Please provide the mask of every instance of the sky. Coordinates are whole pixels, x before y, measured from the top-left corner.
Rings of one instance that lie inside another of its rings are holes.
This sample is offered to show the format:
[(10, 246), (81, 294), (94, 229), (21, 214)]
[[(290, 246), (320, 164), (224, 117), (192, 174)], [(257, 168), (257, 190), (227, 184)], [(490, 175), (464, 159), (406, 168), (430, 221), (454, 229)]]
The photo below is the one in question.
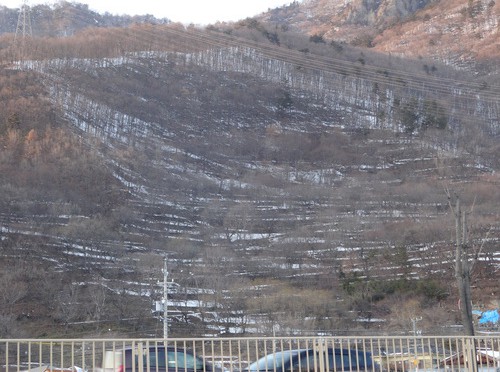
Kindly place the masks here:
[[(138, 15), (151, 14), (158, 18), (167, 18), (173, 21), (188, 24), (192, 23), (202, 25), (210, 24), (219, 21), (235, 21), (254, 16), (270, 9), (279, 7), (286, 4), (290, 4), (294, 0), (136, 0), (69, 0), (72, 2), (88, 4), (89, 8), (100, 13), (108, 12), (117, 15)], [(24, 2), (24, 0), (0, 0), (0, 4), (10, 8), (19, 8)], [(26, 0), (28, 5), (47, 4), (53, 4), (58, 1)]]

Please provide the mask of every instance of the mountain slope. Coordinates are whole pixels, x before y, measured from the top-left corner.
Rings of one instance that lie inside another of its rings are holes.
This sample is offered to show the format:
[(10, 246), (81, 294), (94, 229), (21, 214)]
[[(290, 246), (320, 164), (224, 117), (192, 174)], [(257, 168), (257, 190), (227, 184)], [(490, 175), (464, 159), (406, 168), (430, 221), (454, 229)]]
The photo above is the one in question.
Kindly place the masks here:
[[(498, 134), (498, 87), (481, 84), (475, 77), (442, 66), (424, 71), (425, 62), (398, 59), (347, 47), (339, 50), (284, 31), (270, 38), (267, 28), (234, 28), (230, 34), (192, 28), (137, 26), (131, 28), (90, 31), (94, 39), (78, 35), (70, 39), (42, 40), (21, 60), (4, 65), (2, 99), (2, 144), (2, 254), (4, 279), (14, 274), (20, 286), (4, 305), (9, 316), (5, 329), (16, 334), (15, 324), (29, 334), (44, 334), (51, 326), (73, 335), (76, 330), (95, 334), (112, 327), (121, 335), (154, 335), (156, 320), (151, 316), (150, 305), (165, 255), (169, 260), (170, 275), (181, 288), (172, 295), (177, 307), (171, 314), (173, 335), (202, 335), (238, 332), (257, 333), (271, 329), (278, 313), (284, 330), (355, 332), (371, 325), (358, 320), (381, 316), (390, 322), (394, 298), (416, 297), (423, 305), (417, 310), (426, 316), (427, 330), (436, 327), (432, 315), (454, 306), (452, 224), (445, 187), (454, 191), (477, 212), (471, 232), (473, 247), (481, 247), (475, 279), (477, 302), (486, 303), (498, 277)], [(292, 42), (307, 48), (290, 49)], [(33, 328), (36, 321), (46, 327)], [(451, 316), (442, 323), (453, 324)]]

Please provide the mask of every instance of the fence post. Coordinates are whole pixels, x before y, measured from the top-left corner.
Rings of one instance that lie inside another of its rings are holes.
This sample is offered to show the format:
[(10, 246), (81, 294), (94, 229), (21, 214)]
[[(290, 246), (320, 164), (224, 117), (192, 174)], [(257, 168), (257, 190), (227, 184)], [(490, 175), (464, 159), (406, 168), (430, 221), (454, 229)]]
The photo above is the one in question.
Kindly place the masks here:
[(137, 344), (137, 348), (138, 362), (137, 360), (138, 366), (138, 372), (142, 372), (144, 371), (143, 360), (144, 360), (143, 355), (143, 344), (144, 343), (140, 342)]
[(467, 337), (465, 341), (464, 352), (464, 365), (467, 371), (472, 372), (478, 372), (477, 354), (475, 338), (473, 337)]
[(324, 340), (320, 339), (319, 342), (316, 342), (317, 348), (317, 355), (319, 360), (318, 367), (318, 372), (325, 372), (325, 360), (326, 362), (325, 356), (325, 354), (327, 358), (328, 349), (326, 347), (325, 349), (325, 344)]

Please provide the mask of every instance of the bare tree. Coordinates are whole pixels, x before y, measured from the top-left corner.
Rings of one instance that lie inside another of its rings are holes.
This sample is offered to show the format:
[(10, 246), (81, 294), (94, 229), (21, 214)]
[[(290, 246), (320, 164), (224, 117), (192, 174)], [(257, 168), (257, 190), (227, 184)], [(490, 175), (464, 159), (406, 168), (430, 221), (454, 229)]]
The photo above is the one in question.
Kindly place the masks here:
[(90, 288), (89, 293), (89, 305), (91, 306), (92, 318), (98, 322), (102, 320), (102, 315), (105, 314), (106, 304), (106, 295), (105, 288), (98, 282), (96, 285)]
[(79, 302), (80, 300), (80, 292), (78, 286), (71, 283), (66, 285), (58, 294), (57, 307), (56, 311), (58, 316), (63, 322), (65, 325), (67, 331), (70, 322), (78, 318), (81, 314), (81, 306)]
[(25, 282), (20, 280), (22, 276), (20, 272), (15, 268), (12, 272), (4, 272), (0, 277), (0, 309), (2, 309), (2, 313), (9, 315), (13, 314), (13, 309), (14, 305), (20, 301), (27, 293), (27, 286)]

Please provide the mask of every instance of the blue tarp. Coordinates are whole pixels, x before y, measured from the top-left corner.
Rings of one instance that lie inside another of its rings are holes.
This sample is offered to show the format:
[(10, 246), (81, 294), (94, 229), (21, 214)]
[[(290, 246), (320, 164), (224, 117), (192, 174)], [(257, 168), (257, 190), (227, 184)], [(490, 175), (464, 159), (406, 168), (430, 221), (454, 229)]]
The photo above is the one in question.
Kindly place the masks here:
[(498, 310), (490, 310), (492, 311), (487, 311), (483, 312), (480, 319), (479, 320), (479, 324), (491, 323), (496, 324), (494, 323), (499, 323), (500, 317)]

